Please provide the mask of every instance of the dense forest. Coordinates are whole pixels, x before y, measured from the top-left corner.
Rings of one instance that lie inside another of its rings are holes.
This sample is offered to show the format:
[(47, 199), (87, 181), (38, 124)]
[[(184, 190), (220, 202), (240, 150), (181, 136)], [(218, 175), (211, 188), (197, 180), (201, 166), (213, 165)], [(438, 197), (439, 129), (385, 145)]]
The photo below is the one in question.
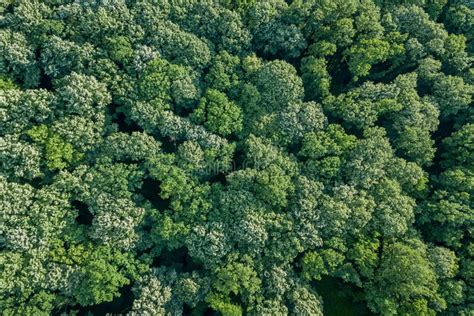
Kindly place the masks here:
[(0, 5), (0, 314), (5, 315), (253, 315), (474, 315), (474, 67), (474, 2), (470, 0), (238, 0), (216, 1), (129, 0), (1, 0)]

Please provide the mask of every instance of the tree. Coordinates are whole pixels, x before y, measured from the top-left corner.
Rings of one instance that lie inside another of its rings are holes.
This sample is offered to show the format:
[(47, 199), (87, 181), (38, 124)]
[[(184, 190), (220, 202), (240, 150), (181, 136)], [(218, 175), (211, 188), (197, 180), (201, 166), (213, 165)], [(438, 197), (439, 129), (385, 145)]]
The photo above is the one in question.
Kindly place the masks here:
[(208, 279), (196, 273), (180, 273), (172, 268), (159, 268), (153, 270), (141, 277), (138, 284), (134, 286), (133, 290), (137, 298), (133, 301), (132, 314), (148, 313), (152, 314), (183, 313), (183, 305), (186, 304), (191, 307), (195, 307), (197, 301), (201, 300), (204, 292), (208, 290)]
[(469, 48), (472, 53), (473, 49), (473, 38), (474, 34), (472, 30), (473, 16), (473, 10), (467, 6), (460, 3), (459, 4), (455, 4), (448, 7), (444, 23), (449, 31), (457, 34), (461, 33), (465, 35)]
[(132, 46), (130, 42), (126, 37), (122, 36), (113, 36), (115, 37), (110, 37), (106, 39), (106, 49), (109, 53), (110, 59), (117, 63), (121, 64), (126, 65), (130, 62), (133, 55), (133, 50)]
[(210, 89), (205, 93), (198, 106), (194, 111), (192, 115), (192, 120), (199, 124), (203, 124), (208, 130), (223, 136), (226, 136), (230, 134), (239, 132), (242, 127), (242, 119), (240, 109), (233, 103), (227, 99), (226, 95), (216, 90)]
[(461, 77), (447, 76), (443, 76), (433, 83), (433, 97), (440, 109), (441, 115), (444, 117), (455, 114), (468, 108), (472, 100), (473, 90), (473, 86), (465, 83)]
[(3, 74), (10, 74), (11, 72), (12, 77), (17, 79), (24, 83), (26, 87), (33, 87), (38, 86), (40, 70), (39, 72), (38, 62), (34, 58), (34, 49), (27, 41), (23, 34), (14, 32), (10, 30), (2, 30), (0, 33), (0, 48), (2, 52), (2, 56), (0, 60), (0, 72)]
[(442, 53), (442, 44), (446, 39), (448, 35), (442, 26), (431, 20), (429, 16), (421, 7), (413, 5), (409, 5), (407, 6), (400, 6), (394, 10), (393, 17), (398, 29), (400, 33), (408, 33), (412, 37), (417, 39), (425, 48), (427, 52), (439, 55)]
[(165, 60), (158, 58), (148, 63), (146, 67), (141, 75), (137, 85), (137, 96), (139, 100), (152, 103), (156, 106), (161, 106), (167, 109), (166, 103), (173, 101), (177, 107), (186, 107), (188, 103), (196, 99), (199, 93), (196, 87), (193, 83), (193, 79), (191, 74), (184, 67), (172, 64)]
[(214, 59), (213, 63), (205, 77), (206, 82), (210, 88), (229, 93), (232, 95), (238, 87), (240, 83), (240, 77), (242, 76), (241, 63), (239, 57), (232, 55), (225, 51), (223, 51), (216, 55)]
[(286, 107), (289, 102), (301, 100), (303, 96), (303, 87), (301, 78), (297, 76), (296, 70), (289, 64), (283, 61), (273, 61), (265, 64), (259, 69), (255, 77), (255, 85), (260, 93), (260, 100), (263, 111), (272, 112)]
[(52, 36), (44, 45), (41, 55), (41, 63), (43, 66), (45, 74), (53, 78), (59, 78), (69, 74), (72, 72), (81, 72), (93, 58), (94, 53), (94, 49), (92, 45), (88, 43), (86, 45), (80, 46), (73, 42), (62, 39), (56, 36)]
[(119, 132), (108, 135), (108, 136), (101, 145), (98, 156), (103, 157), (111, 158), (115, 161), (144, 161), (147, 159), (159, 154), (161, 151), (161, 143), (157, 141), (151, 136), (145, 133), (133, 132), (129, 135), (124, 133)]
[(295, 315), (302, 315), (306, 314), (315, 315), (323, 315), (322, 310), (322, 305), (318, 296), (312, 291), (306, 287), (302, 286), (297, 286), (294, 290), (290, 292), (289, 297), (292, 307), (291, 313)]
[(58, 134), (49, 132), (49, 131), (46, 125), (40, 125), (34, 127), (27, 132), (27, 135), (37, 144), (44, 146), (44, 153), (47, 161), (46, 165), (48, 169), (53, 170), (66, 168), (68, 165), (76, 162), (82, 158), (83, 154), (74, 150), (71, 144), (64, 141)]
[(437, 185), (431, 197), (420, 204), (420, 215), (419, 220), (420, 224), (429, 223), (436, 223), (437, 230), (428, 230), (430, 238), (436, 241), (441, 241), (447, 245), (456, 248), (461, 247), (462, 241), (469, 233), (469, 220), (473, 211), (471, 204), (473, 199), (469, 193), (472, 189), (472, 179), (473, 175), (471, 168), (473, 162), (472, 149), (472, 124), (466, 124), (458, 131), (443, 140), (445, 151), (442, 155), (444, 158), (440, 165), (444, 168), (441, 173), (435, 180)]
[(453, 280), (458, 272), (459, 266), (459, 261), (454, 252), (446, 248), (440, 247), (434, 247), (429, 250), (430, 259), (434, 264), (440, 286), (440, 292), (447, 303), (454, 304), (458, 304), (462, 302), (464, 298), (463, 296), (464, 281)]
[[(374, 311), (378, 311), (388, 314), (395, 314), (399, 312), (407, 313), (428, 314), (443, 310), (446, 306), (444, 300), (437, 294), (438, 284), (436, 280), (436, 275), (432, 264), (427, 258), (427, 250), (425, 245), (418, 240), (412, 240), (407, 244), (398, 242), (388, 243), (383, 246), (383, 251), (380, 266), (374, 278), (374, 283), (370, 287), (367, 294), (369, 307)], [(405, 271), (401, 275), (399, 271)]]
[(393, 112), (400, 110), (401, 106), (396, 100), (398, 92), (395, 85), (385, 85), (380, 83), (376, 84), (370, 81), (362, 84), (362, 86), (351, 90), (349, 92), (340, 94), (337, 96), (330, 96), (323, 101), (323, 108), (330, 114), (343, 120), (345, 126), (362, 130), (375, 125), (379, 117), (383, 114)]
[(327, 69), (327, 61), (323, 58), (318, 58), (313, 56), (309, 56), (302, 59), (302, 79), (309, 98), (318, 100), (329, 96), (330, 92), (331, 77), (330, 76)]
[(42, 175), (41, 168), (41, 149), (37, 146), (19, 140), (19, 135), (8, 135), (8, 136), (0, 138), (0, 143), (2, 150), (0, 154), (1, 159), (1, 173), (3, 177), (18, 179), (24, 178), (29, 179), (33, 179), (41, 175)]
[(443, 158), (443, 167), (447, 168), (456, 166), (457, 165), (462, 165), (469, 166), (474, 163), (474, 141), (473, 136), (474, 128), (474, 124), (466, 124), (459, 130), (454, 133), (449, 137), (443, 140), (444, 149)]
[(105, 85), (98, 82), (94, 77), (86, 76), (74, 72), (63, 78), (57, 82), (57, 88), (60, 105), (58, 110), (62, 107), (64, 108), (62, 115), (67, 114), (74, 114), (83, 116), (92, 114), (92, 108), (96, 107), (100, 109), (109, 104), (111, 100), (110, 95), (107, 91)]
[(351, 149), (355, 146), (356, 138), (355, 136), (346, 134), (344, 130), (340, 125), (331, 124), (327, 126), (326, 130), (317, 132), (312, 132), (305, 134), (300, 154), (305, 157), (316, 159), (324, 157), (329, 155), (340, 156), (346, 151)]
[(250, 34), (242, 22), (239, 14), (219, 6), (215, 6), (204, 3), (194, 3), (189, 5), (186, 9), (185, 19), (181, 16), (177, 19), (178, 24), (182, 25), (185, 30), (195, 33), (197, 36), (207, 38), (213, 45), (216, 51), (226, 50), (230, 53), (237, 54), (243, 53), (249, 48), (250, 42)]
[(385, 135), (385, 130), (378, 128), (366, 130), (364, 139), (358, 141), (356, 146), (351, 152), (344, 170), (346, 176), (349, 180), (349, 183), (353, 183), (362, 187), (370, 188), (375, 184), (382, 180), (385, 174), (385, 169), (389, 162), (393, 156), (393, 150), (390, 145), (388, 140)]
[(356, 33), (353, 24), (352, 16), (357, 10), (357, 1), (332, 1), (322, 0), (315, 2), (311, 16), (315, 17), (309, 20), (307, 27), (307, 31), (312, 35), (314, 43), (323, 39), (340, 47), (346, 47), (352, 43), (352, 39)]
[(136, 278), (138, 273), (141, 268), (137, 260), (128, 253), (122, 253), (114, 249), (104, 246), (94, 247), (89, 244), (83, 245), (75, 245), (68, 249), (60, 248), (54, 250), (51, 256), (51, 261), (63, 265), (69, 265), (75, 268), (67, 281), (70, 284), (75, 284), (76, 290), (72, 293), (72, 298), (78, 303), (84, 306), (91, 305), (103, 302), (109, 302), (119, 295), (119, 289), (123, 286), (129, 284), (132, 277)]
[[(290, 10), (286, 8), (277, 14), (275, 8), (271, 8), (267, 5), (254, 4), (247, 12), (250, 18), (255, 25), (252, 31), (254, 32), (254, 44), (257, 49), (262, 50), (264, 54), (275, 56), (288, 60), (299, 57), (306, 47), (307, 43), (302, 31), (302, 26), (292, 21), (289, 15)], [(286, 7), (286, 4), (280, 3), (280, 7)], [(258, 17), (259, 21), (252, 20)]]
[(251, 126), (247, 127), (245, 134), (249, 133), (270, 139), (276, 144), (283, 146), (290, 146), (299, 143), (305, 134), (313, 131), (317, 131), (323, 129), (327, 123), (327, 120), (320, 105), (313, 102), (304, 102), (298, 101), (296, 102), (290, 102), (286, 108), (274, 113), (263, 115), (259, 120), (252, 122)]
[(227, 263), (216, 271), (216, 280), (212, 283), (216, 290), (226, 297), (232, 293), (235, 295), (240, 295), (244, 301), (252, 302), (251, 296), (259, 289), (261, 281), (260, 281), (252, 267), (252, 262), (250, 258), (246, 257), (240, 258), (230, 255)]
[(207, 44), (194, 34), (186, 32), (180, 29), (180, 27), (170, 21), (159, 21), (154, 28), (150, 41), (150, 44), (158, 50), (162, 56), (172, 63), (185, 66), (189, 66), (194, 69), (201, 70), (209, 64), (211, 60), (211, 52)]
[(399, 111), (387, 115), (390, 122), (389, 132), (393, 140), (392, 142), (394, 147), (401, 156), (420, 165), (429, 165), (435, 154), (434, 142), (431, 135), (437, 128), (439, 123), (438, 119), (439, 115), (439, 111), (435, 104), (425, 98), (421, 99), (416, 91), (417, 83), (416, 84), (417, 76), (413, 74), (404, 76), (400, 76), (395, 79), (395, 85), (400, 91), (397, 101), (403, 104), (403, 108)]

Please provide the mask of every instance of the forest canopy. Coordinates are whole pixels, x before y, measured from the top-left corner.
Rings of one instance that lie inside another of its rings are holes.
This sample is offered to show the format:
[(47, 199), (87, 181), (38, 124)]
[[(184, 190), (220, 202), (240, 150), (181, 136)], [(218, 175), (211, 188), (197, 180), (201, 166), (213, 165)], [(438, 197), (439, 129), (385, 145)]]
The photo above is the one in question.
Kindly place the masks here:
[(0, 314), (5, 315), (102, 315), (106, 313), (137, 315), (474, 315), (474, 67), (474, 3), (469, 0), (265, 0), (185, 1), (159, 0), (5, 0), (0, 2)]

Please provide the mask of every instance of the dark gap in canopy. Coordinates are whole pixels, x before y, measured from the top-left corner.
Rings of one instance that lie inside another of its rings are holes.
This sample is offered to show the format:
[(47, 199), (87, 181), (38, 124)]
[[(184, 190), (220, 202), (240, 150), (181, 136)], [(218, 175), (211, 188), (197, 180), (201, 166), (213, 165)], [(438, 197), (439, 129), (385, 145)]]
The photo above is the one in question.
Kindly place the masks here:
[(81, 225), (92, 225), (93, 215), (90, 211), (88, 205), (82, 202), (75, 200), (71, 202), (71, 205), (76, 209), (77, 209), (79, 214), (76, 218), (76, 222)]
[(160, 182), (151, 178), (145, 178), (142, 185), (141, 189), (141, 193), (145, 199), (149, 201), (155, 209), (163, 211), (169, 207), (170, 201), (163, 199), (160, 195)]
[(187, 248), (185, 246), (180, 248), (171, 250), (167, 249), (163, 250), (160, 255), (154, 258), (152, 266), (155, 267), (165, 266), (174, 268), (178, 272), (190, 272), (202, 269), (201, 265), (192, 259)]
[(109, 106), (110, 114), (112, 117), (112, 123), (116, 123), (118, 127), (118, 131), (130, 134), (133, 132), (143, 132), (143, 129), (138, 125), (134, 122), (126, 117), (125, 113), (123, 113), (117, 105), (113, 104)]

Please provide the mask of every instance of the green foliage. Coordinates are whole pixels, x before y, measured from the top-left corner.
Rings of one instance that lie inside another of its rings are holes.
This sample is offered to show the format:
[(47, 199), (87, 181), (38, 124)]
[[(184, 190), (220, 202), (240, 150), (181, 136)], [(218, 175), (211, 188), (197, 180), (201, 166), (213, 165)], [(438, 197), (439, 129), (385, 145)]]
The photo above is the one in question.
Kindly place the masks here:
[(340, 156), (345, 152), (352, 149), (354, 146), (356, 141), (356, 137), (346, 134), (341, 126), (330, 124), (325, 131), (313, 133), (309, 133), (304, 136), (302, 147), (300, 153), (303, 156), (310, 158), (316, 159), (330, 155)]
[(303, 87), (301, 78), (298, 76), (294, 67), (286, 62), (277, 60), (277, 61), (268, 62), (259, 69), (255, 78), (255, 85), (260, 93), (260, 99), (262, 110), (270, 112), (284, 108), (289, 102), (302, 99), (303, 95)]
[(19, 135), (13, 135), (15, 134), (0, 138), (2, 149), (0, 153), (0, 171), (2, 175), (7, 178), (21, 179), (23, 178), (31, 180), (42, 175), (41, 168), (41, 148), (35, 145), (20, 140)]
[(241, 306), (229, 302), (229, 299), (224, 299), (217, 295), (210, 293), (206, 298), (206, 300), (211, 307), (215, 310), (220, 312), (222, 315), (231, 316), (239, 316), (243, 315)]
[(94, 248), (89, 245), (80, 245), (67, 249), (61, 248), (53, 250), (51, 257), (52, 261), (60, 264), (73, 265), (77, 265), (78, 269), (75, 276), (77, 284), (77, 289), (72, 293), (75, 300), (80, 304), (84, 306), (90, 305), (102, 302), (108, 302), (112, 301), (114, 297), (118, 296), (120, 287), (130, 283), (129, 279), (134, 273), (136, 263), (131, 255), (126, 253), (122, 253), (107, 247), (100, 247)]
[(79, 45), (71, 41), (65, 40), (57, 36), (51, 36), (45, 44), (45, 48), (41, 57), (41, 62), (44, 68), (45, 73), (53, 78), (57, 78), (66, 75), (72, 71), (81, 72), (86, 66), (89, 61), (93, 58), (94, 50), (93, 46), (88, 43), (84, 45)]
[(201, 1), (121, 1), (7, 0), (0, 3), (0, 313), (7, 315), (35, 315), (101, 313), (140, 315), (357, 315), (471, 315), (474, 295), (473, 233), (474, 203), (474, 119), (473, 96), (474, 8), (468, 0), (398, 1), (366, 0), (259, 1), (251, 0)]
[(303, 73), (302, 76), (305, 88), (310, 98), (314, 99), (327, 97), (330, 93), (331, 78), (327, 70), (327, 61), (323, 58), (316, 58), (313, 56), (309, 56), (302, 59), (302, 65), (301, 69)]
[(305, 254), (302, 263), (303, 272), (303, 276), (308, 279), (321, 280), (321, 275), (327, 273), (324, 262), (323, 258), (319, 254), (315, 252), (310, 252)]
[(132, 46), (130, 42), (126, 37), (122, 36), (118, 36), (116, 37), (108, 38), (106, 44), (106, 48), (110, 55), (110, 59), (118, 63), (127, 64), (133, 56), (134, 52)]
[(159, 51), (161, 55), (171, 62), (177, 64), (185, 66), (189, 66), (195, 69), (200, 70), (205, 67), (210, 63), (212, 57), (211, 52), (207, 44), (194, 34), (189, 32), (184, 31), (177, 25), (169, 21), (158, 21), (151, 35), (151, 42)]
[(443, 156), (444, 160), (442, 165), (446, 168), (452, 167), (458, 165), (469, 167), (474, 163), (474, 124), (466, 124), (459, 130), (455, 132), (449, 137), (443, 140), (443, 142), (445, 149)]
[(256, 273), (251, 266), (252, 262), (247, 258), (242, 258), (243, 263), (241, 263), (230, 255), (229, 261), (226, 265), (216, 271), (216, 279), (213, 284), (217, 291), (222, 293), (223, 295), (227, 296), (232, 293), (235, 295), (241, 295), (244, 299), (258, 291), (261, 282)]
[(469, 107), (472, 100), (472, 96), (474, 92), (474, 86), (467, 84), (466, 85), (461, 77), (443, 76), (433, 83), (433, 91), (434, 89), (433, 97), (439, 105), (442, 116), (446, 116), (456, 114), (460, 111)]
[(21, 33), (16, 32), (9, 29), (2, 29), (0, 32), (0, 50), (2, 51), (2, 55), (0, 59), (0, 73), (3, 75), (7, 74), (11, 77), (19, 80), (27, 87), (33, 87), (38, 85), (40, 73), (37, 60), (35, 60), (33, 46), (29, 44), (24, 35)]
[(138, 82), (138, 96), (140, 100), (154, 103), (165, 102), (163, 103), (169, 102), (174, 99), (179, 105), (179, 101), (183, 101), (189, 96), (185, 95), (191, 93), (189, 97), (194, 98), (196, 93), (196, 89), (189, 80), (189, 75), (185, 68), (172, 64), (165, 60), (158, 58), (150, 62), (146, 67)]
[(59, 169), (60, 170), (65, 168), (71, 164), (76, 162), (82, 158), (82, 153), (75, 151), (71, 144), (68, 143), (61, 139), (60, 136), (55, 133), (51, 133), (46, 125), (37, 125), (25, 133), (36, 143), (44, 146), (45, 157), (46, 161), (46, 166), (51, 170)]
[[(412, 241), (408, 241), (412, 244), (404, 244), (396, 242), (384, 245), (381, 261), (380, 268), (374, 278), (374, 283), (368, 292), (369, 307), (374, 311), (379, 310), (383, 313), (392, 314), (399, 312), (410, 314), (434, 314), (435, 311), (444, 308), (445, 302), (441, 299), (437, 293), (438, 286), (435, 273), (432, 264), (426, 259), (426, 249), (421, 242), (416, 240)], [(399, 273), (403, 270), (403, 274)]]
[(226, 95), (216, 90), (210, 89), (209, 88), (201, 99), (198, 106), (194, 111), (192, 115), (192, 118), (196, 123), (204, 125), (209, 131), (224, 136), (226, 136), (230, 134), (239, 132), (242, 128), (242, 118), (240, 108), (227, 99)]
[(1, 77), (0, 78), (0, 90), (8, 90), (17, 88), (17, 85), (14, 84), (12, 80), (3, 76)]
[(209, 71), (205, 77), (206, 83), (212, 88), (220, 91), (227, 92), (227, 91), (231, 92), (239, 86), (241, 73), (240, 68), (240, 61), (239, 57), (230, 54), (225, 51), (216, 56), (212, 65)]

